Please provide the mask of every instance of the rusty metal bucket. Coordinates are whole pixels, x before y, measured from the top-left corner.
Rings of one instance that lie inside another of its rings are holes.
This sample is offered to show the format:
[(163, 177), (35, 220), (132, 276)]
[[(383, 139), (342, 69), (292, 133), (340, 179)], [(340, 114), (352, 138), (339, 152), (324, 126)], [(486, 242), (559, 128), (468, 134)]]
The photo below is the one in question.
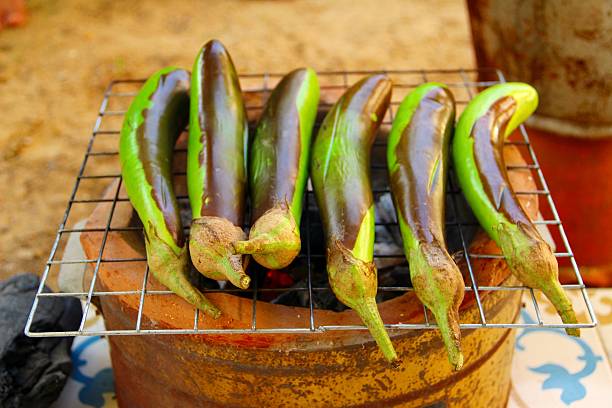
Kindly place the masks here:
[[(531, 142), (538, 153), (541, 165), (568, 235), (572, 236), (572, 245), (577, 261), (581, 264), (584, 281), (590, 286), (608, 286), (612, 284), (612, 184), (609, 176), (612, 172), (612, 76), (612, 2), (603, 0), (537, 1), (501, 0), (468, 0), (473, 41), (478, 67), (499, 67), (506, 75), (508, 80), (528, 81), (537, 88), (540, 95), (540, 104), (536, 113), (529, 121)], [(562, 282), (575, 283), (575, 278), (571, 265), (566, 261), (560, 262)], [(552, 234), (559, 246), (563, 242), (558, 232), (553, 229)]]
[(478, 67), (498, 67), (506, 74), (508, 79), (528, 82), (536, 87), (540, 95), (540, 105), (536, 114), (530, 120), (530, 125), (538, 129), (564, 135), (585, 138), (612, 137), (612, 20), (610, 16), (612, 4), (606, 0), (534, 1), (508, 0), (467, 0)]

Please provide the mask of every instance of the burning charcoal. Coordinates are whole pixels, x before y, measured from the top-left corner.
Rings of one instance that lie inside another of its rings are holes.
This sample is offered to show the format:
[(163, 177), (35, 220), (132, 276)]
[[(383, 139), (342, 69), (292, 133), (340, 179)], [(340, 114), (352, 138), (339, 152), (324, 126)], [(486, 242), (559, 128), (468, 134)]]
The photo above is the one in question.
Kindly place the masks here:
[[(379, 270), (378, 275), (379, 287), (411, 287), (412, 285), (410, 279), (409, 269), (407, 263), (403, 263), (405, 264)], [(388, 300), (404, 294), (406, 291), (392, 290), (379, 290), (377, 296), (377, 301), (379, 302)]]
[[(405, 263), (402, 247), (402, 242), (396, 222), (396, 215), (390, 193), (384, 193), (379, 196), (374, 204), (376, 208), (375, 212), (377, 224), (384, 224), (376, 226), (375, 245), (375, 263), (377, 268), (381, 269), (403, 264)], [(390, 257), (376, 258), (381, 255)]]
[[(270, 303), (298, 307), (308, 307), (308, 291), (302, 290), (289, 290), (279, 294), (279, 295), (274, 298), (270, 300)], [(302, 288), (307, 286), (306, 280), (302, 280), (293, 285), (292, 288)]]
[[(447, 246), (450, 253), (463, 249), (461, 238), (458, 227), (456, 223), (471, 224), (473, 225), (463, 225), (461, 229), (463, 233), (463, 238), (468, 246), (470, 244), (478, 228), (478, 223), (462, 194), (446, 194), (446, 236)], [(455, 207), (456, 205), (457, 214), (455, 214)]]

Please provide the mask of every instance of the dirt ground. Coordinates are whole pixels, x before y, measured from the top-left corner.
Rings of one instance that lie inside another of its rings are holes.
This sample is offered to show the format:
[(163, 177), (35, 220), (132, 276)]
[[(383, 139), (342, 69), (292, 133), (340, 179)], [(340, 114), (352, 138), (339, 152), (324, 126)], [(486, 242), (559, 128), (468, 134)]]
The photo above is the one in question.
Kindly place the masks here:
[(189, 67), (200, 46), (210, 38), (218, 38), (228, 47), (240, 72), (286, 71), (298, 66), (309, 65), (316, 69), (439, 68), (473, 67), (474, 63), (466, 8), (462, 0), (431, 0), (237, 1), (195, 1), (33, 0), (28, 2), (29, 20), (25, 27), (0, 31), (0, 280), (14, 273), (42, 271), (88, 141), (105, 86), (114, 78), (143, 77), (168, 64)]

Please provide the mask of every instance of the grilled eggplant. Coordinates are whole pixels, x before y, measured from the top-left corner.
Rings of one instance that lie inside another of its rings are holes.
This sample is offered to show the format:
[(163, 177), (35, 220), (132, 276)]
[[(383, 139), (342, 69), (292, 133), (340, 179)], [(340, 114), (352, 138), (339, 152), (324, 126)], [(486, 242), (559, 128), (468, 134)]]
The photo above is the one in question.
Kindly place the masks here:
[(311, 162), (311, 177), (325, 232), (327, 252), (327, 270), (331, 288), (339, 300), (358, 314), (370, 331), (388, 361), (397, 360), (397, 355), (378, 311), (375, 299), (377, 288), (377, 271), (373, 261), (373, 253), (375, 226), (373, 195), (370, 183), (370, 153), (375, 137), (389, 104), (392, 90), (391, 82), (385, 75), (373, 75), (361, 80), (348, 89), (327, 114), (314, 141)]
[[(493, 86), (479, 94), (469, 103), (458, 122), (453, 143), (453, 158), (459, 181), (465, 197), (481, 225), (501, 249), (510, 269), (525, 285), (542, 291), (555, 307), (563, 322), (569, 324), (578, 323), (571, 303), (558, 280), (558, 264), (551, 248), (543, 239), (521, 205), (510, 185), (503, 157), (504, 141), (518, 126), (530, 116), (537, 107), (538, 97), (536, 90), (526, 83), (507, 83)], [(579, 328), (567, 328), (567, 334), (579, 336)]]
[(130, 200), (143, 223), (148, 266), (150, 271), (155, 278), (179, 296), (211, 316), (219, 317), (220, 311), (204, 297), (202, 293), (190, 283), (187, 277), (190, 268), (189, 257), (179, 213), (179, 209), (173, 187), (171, 170), (174, 144), (187, 123), (189, 115), (189, 102), (190, 76), (187, 71), (170, 67), (158, 71), (147, 80), (129, 107), (121, 130), (120, 153), (123, 182)]

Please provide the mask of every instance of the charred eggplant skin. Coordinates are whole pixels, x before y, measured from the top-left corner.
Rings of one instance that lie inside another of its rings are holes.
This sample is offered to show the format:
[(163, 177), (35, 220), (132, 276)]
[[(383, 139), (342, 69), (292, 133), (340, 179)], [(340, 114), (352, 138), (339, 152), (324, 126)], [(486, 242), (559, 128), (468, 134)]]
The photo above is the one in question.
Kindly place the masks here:
[(301, 246), (299, 227), (302, 211), (304, 191), (308, 177), (308, 170), (312, 133), (317, 113), (319, 90), (317, 75), (312, 69), (304, 68), (294, 70), (282, 78), (271, 94), (259, 122), (250, 148), (249, 169), (249, 185), (253, 225), (250, 231), (249, 240), (235, 243), (236, 250), (241, 253), (252, 254), (255, 261), (270, 269), (280, 269), (288, 266), (299, 253)]
[(313, 144), (311, 164), (311, 177), (325, 233), (327, 250), (327, 270), (331, 288), (342, 303), (355, 310), (369, 329), (384, 355), (390, 362), (398, 359), (378, 311), (375, 299), (377, 288), (377, 272), (373, 263), (374, 227), (374, 208), (373, 195), (370, 183), (370, 150), (389, 104), (392, 90), (391, 81), (384, 75), (372, 75), (361, 80), (346, 91), (326, 115)]
[(211, 40), (203, 46), (197, 56), (192, 70), (187, 173), (188, 192), (193, 216), (189, 243), (191, 258), (195, 266), (203, 275), (216, 280), (230, 280), (235, 286), (247, 288), (251, 279), (244, 273), (243, 256), (235, 253), (232, 243), (245, 238), (242, 227), (246, 201), (248, 126), (239, 80), (229, 53), (219, 41)]
[[(527, 286), (542, 290), (557, 310), (564, 323), (575, 324), (577, 320), (570, 301), (558, 281), (558, 265), (550, 246), (544, 241), (520, 204), (509, 183), (503, 156), (504, 140), (535, 111), (538, 103), (538, 94), (534, 88), (525, 83), (506, 83), (493, 86), (480, 93), (469, 103), (458, 122), (453, 143), (453, 156), (459, 182), (466, 198), (481, 225), (489, 235), (499, 246), (512, 272)], [(579, 335), (579, 328), (568, 328), (567, 333), (573, 335)]]
[(398, 217), (398, 221), (404, 244), (404, 251), (410, 266), (411, 279), (417, 296), (434, 314), (446, 346), (450, 363), (456, 369), (462, 368), (463, 360), (461, 349), (458, 310), (464, 296), (464, 283), (459, 269), (447, 251), (444, 235), (445, 191), (449, 143), (453, 129), (455, 114), (455, 103), (452, 95), (445, 85), (438, 83), (427, 83), (417, 87), (403, 99), (395, 116), (387, 146), (387, 158), (391, 190)]
[(173, 187), (171, 171), (174, 143), (187, 124), (189, 112), (190, 73), (184, 70), (169, 67), (154, 73), (145, 83), (132, 102), (126, 114), (121, 132), (119, 154), (122, 172), (122, 179), (130, 200), (143, 223), (148, 266), (153, 276), (172, 291), (211, 316), (218, 317), (221, 313), (187, 279), (189, 268), (189, 257), (183, 234), (178, 205)]

